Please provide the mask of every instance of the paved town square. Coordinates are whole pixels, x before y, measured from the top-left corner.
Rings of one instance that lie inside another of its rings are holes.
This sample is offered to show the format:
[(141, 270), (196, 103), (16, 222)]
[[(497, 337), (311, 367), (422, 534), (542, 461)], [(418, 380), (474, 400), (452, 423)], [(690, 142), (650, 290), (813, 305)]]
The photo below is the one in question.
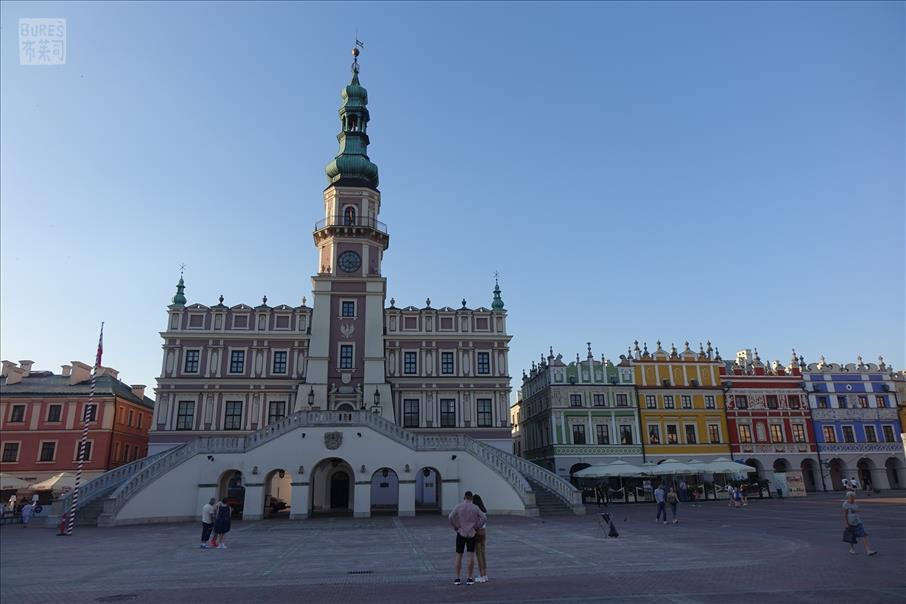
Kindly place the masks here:
[(254, 601), (373, 602), (619, 601), (688, 603), (699, 602), (906, 602), (906, 581), (902, 572), (906, 550), (906, 494), (900, 493), (861, 499), (865, 525), (879, 556), (849, 555), (841, 538), (840, 495), (827, 493), (796, 499), (753, 500), (747, 508), (737, 509), (713, 501), (696, 508), (681, 504), (679, 525), (654, 523), (654, 505), (611, 505), (621, 537), (609, 539), (601, 529), (594, 505), (587, 516), (491, 517), (488, 530), (489, 583), (470, 586), (453, 586), (453, 533), (442, 516), (348, 518), (315, 518), (303, 521), (269, 520), (234, 524), (226, 550), (198, 549), (199, 526), (188, 523), (126, 527), (113, 529), (79, 528), (72, 538), (56, 537), (53, 530), (9, 525), (0, 529), (2, 560), (0, 599), (6, 602), (250, 602)]

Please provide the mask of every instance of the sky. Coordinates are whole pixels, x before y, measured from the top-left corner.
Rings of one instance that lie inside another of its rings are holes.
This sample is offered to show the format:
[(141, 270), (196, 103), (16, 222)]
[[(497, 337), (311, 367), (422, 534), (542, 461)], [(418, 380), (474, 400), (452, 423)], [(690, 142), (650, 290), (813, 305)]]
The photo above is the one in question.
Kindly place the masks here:
[[(515, 394), (522, 371), (550, 347), (570, 360), (590, 342), (595, 355), (615, 359), (634, 342), (713, 342), (727, 359), (739, 348), (758, 348), (762, 358), (788, 361), (792, 347), (809, 362), (884, 358), (897, 369), (906, 365), (906, 215), (904, 131), (906, 107), (906, 13), (903, 2), (767, 3), (198, 3), (2, 3), (0, 19), (0, 357), (54, 370), (72, 360), (92, 361), (100, 322), (105, 322), (105, 365), (119, 369), (123, 381), (154, 386), (161, 367), (160, 337), (183, 262), (189, 303), (260, 303), (297, 305), (309, 294), (317, 260), (311, 232), (323, 213), (324, 167), (337, 153), (339, 90), (348, 80), (354, 39), (362, 39), (361, 82), (369, 91), (371, 158), (381, 169), (382, 214), (392, 237), (384, 263), (389, 295), (400, 305), (491, 305), (495, 271), (499, 271), (511, 340), (510, 366)], [(19, 65), (17, 20), (38, 17), (66, 18), (66, 64), (56, 66)]]

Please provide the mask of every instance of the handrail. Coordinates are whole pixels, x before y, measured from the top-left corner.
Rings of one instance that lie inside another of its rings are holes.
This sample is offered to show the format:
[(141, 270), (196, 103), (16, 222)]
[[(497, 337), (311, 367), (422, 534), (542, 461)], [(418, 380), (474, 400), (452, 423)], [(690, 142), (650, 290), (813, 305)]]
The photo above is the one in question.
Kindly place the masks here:
[(350, 217), (342, 215), (336, 215), (318, 221), (315, 225), (316, 231), (332, 226), (351, 227), (364, 227), (373, 229), (385, 234), (387, 234), (387, 229), (386, 224), (372, 217), (364, 216), (360, 216)]
[[(101, 494), (108, 491), (111, 487), (122, 482), (161, 456), (165, 452), (161, 452), (114, 468), (100, 475), (80, 486), (79, 491), (79, 498), (76, 509), (81, 509)], [(71, 490), (59, 498), (62, 503), (62, 511), (68, 513), (71, 508), (73, 491)]]
[(315, 426), (365, 425), (413, 450), (423, 451), (458, 450), (473, 454), (509, 483), (528, 507), (535, 505), (534, 494), (527, 476), (546, 487), (572, 505), (581, 504), (581, 494), (570, 484), (555, 474), (535, 464), (462, 434), (419, 434), (404, 429), (379, 415), (366, 411), (343, 412), (337, 411), (298, 411), (246, 436), (222, 436), (200, 437), (158, 454), (153, 460), (128, 477), (108, 498), (113, 502), (109, 511), (115, 516), (130, 498), (165, 472), (199, 454), (247, 452), (300, 427)]

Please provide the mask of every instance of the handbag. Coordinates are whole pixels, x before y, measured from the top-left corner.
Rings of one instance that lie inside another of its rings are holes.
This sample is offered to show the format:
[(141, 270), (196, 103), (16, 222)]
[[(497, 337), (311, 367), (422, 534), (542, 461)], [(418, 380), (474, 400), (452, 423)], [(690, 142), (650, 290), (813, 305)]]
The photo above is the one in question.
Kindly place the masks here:
[(842, 541), (851, 544), (857, 543), (857, 540), (855, 536), (855, 530), (851, 527), (845, 527), (843, 534)]

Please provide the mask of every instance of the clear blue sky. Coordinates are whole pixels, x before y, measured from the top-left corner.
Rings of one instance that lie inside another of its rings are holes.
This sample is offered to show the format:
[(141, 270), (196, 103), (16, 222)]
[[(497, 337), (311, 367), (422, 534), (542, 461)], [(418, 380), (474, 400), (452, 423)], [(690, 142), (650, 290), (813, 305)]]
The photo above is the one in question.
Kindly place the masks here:
[[(105, 364), (121, 369), (124, 380), (154, 385), (161, 366), (160, 332), (181, 262), (185, 262), (188, 301), (215, 304), (220, 293), (231, 303), (299, 304), (317, 264), (310, 231), (322, 214), (323, 166), (335, 155), (340, 87), (347, 82), (355, 30), (365, 42), (361, 77), (370, 94), (372, 158), (380, 168), (384, 219), (392, 235), (384, 269), (397, 304), (490, 305), (494, 270), (499, 270), (512, 335), (511, 371), (518, 389), (521, 371), (551, 345), (571, 358), (591, 340), (595, 354), (616, 358), (633, 341), (713, 341), (727, 357), (741, 347), (758, 347), (763, 357), (787, 360), (793, 346), (808, 359), (846, 362), (883, 355), (899, 369), (904, 366), (904, 106), (904, 3), (821, 3), (243, 4), (195, 4), (2, 4), (0, 128), (0, 356), (49, 369), (73, 359), (92, 360), (99, 323), (106, 320)], [(15, 30), (19, 17), (66, 17), (68, 26), (68, 63), (60, 68), (19, 66)]]

